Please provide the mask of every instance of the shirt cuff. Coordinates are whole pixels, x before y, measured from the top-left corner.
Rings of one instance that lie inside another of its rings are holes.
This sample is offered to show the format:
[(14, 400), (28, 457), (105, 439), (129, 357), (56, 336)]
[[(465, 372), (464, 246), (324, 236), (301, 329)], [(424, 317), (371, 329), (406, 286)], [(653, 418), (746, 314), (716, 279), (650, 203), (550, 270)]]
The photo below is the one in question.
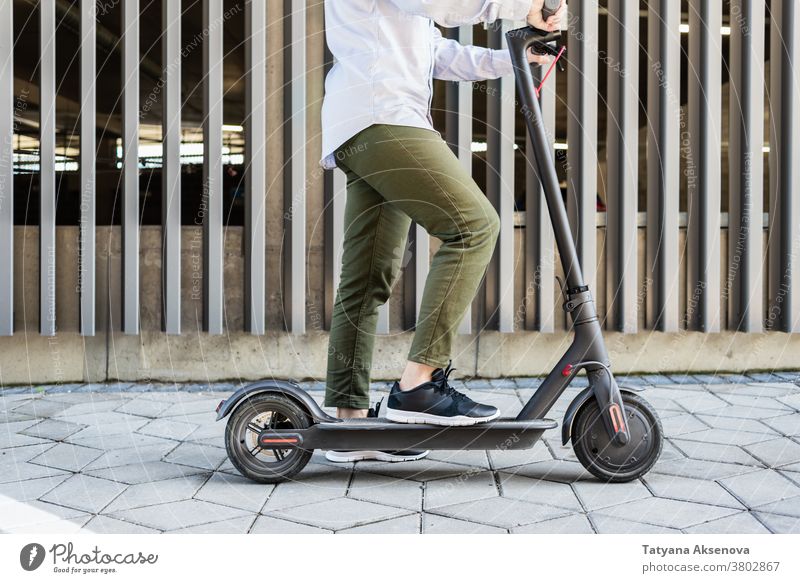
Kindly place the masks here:
[(514, 73), (514, 68), (511, 59), (510, 51), (506, 49), (491, 49), (491, 67), (494, 74), (495, 78), (510, 75)]
[(526, 20), (533, 6), (533, 0), (506, 0), (501, 2), (501, 7), (499, 13), (499, 19), (518, 20)]

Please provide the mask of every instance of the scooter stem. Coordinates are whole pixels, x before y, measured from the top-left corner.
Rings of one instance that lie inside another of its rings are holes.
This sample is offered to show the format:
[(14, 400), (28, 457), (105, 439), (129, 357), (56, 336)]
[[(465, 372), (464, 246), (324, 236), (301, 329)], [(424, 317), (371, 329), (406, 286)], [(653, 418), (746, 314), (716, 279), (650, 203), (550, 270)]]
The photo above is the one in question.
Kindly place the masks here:
[(530, 135), (539, 176), (543, 187), (559, 253), (566, 278), (568, 291), (583, 289), (585, 285), (560, 188), (549, 141), (546, 134), (539, 101), (535, 95), (535, 84), (527, 55), (528, 48), (536, 44), (545, 44), (557, 41), (561, 38), (561, 31), (545, 32), (529, 26), (507, 32), (506, 36), (515, 73), (516, 82), (522, 105), (521, 109)]

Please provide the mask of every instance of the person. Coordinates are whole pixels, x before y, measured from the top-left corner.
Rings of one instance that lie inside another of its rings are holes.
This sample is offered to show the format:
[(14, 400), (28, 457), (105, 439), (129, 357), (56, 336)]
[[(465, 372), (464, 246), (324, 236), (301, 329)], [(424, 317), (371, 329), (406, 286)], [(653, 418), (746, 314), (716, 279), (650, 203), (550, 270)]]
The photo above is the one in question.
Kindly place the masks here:
[[(387, 300), (399, 272), (411, 220), (442, 241), (433, 258), (421, 300), (418, 321), (404, 370), (387, 397), (386, 418), (394, 422), (465, 425), (489, 421), (500, 416), (496, 407), (474, 401), (448, 384), (451, 344), (459, 324), (471, 304), (492, 255), (499, 232), (499, 215), (436, 130), (431, 119), (432, 80), (477, 81), (514, 74), (509, 51), (469, 46), (444, 38), (436, 25), (451, 27), (501, 20), (524, 20), (543, 31), (559, 29), (565, 3), (545, 22), (542, 16), (543, 0), (326, 0), (324, 6), (327, 42), (336, 62), (326, 77), (322, 113), (322, 168), (339, 168), (346, 174), (347, 190), (341, 276), (334, 303), (329, 340), (325, 406), (336, 407), (339, 418), (360, 418), (378, 414), (369, 407), (369, 386), (378, 309)], [(347, 462), (368, 459), (399, 461), (423, 458), (426, 451), (328, 451), (330, 461)], [(530, 63), (549, 63), (552, 57), (529, 54)]]

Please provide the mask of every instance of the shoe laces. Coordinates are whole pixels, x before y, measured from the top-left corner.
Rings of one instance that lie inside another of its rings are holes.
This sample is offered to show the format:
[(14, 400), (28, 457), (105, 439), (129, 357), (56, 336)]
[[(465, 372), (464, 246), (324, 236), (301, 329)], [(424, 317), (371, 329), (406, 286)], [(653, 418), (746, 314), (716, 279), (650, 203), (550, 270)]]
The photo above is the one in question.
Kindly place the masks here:
[(468, 397), (451, 386), (450, 386), (448, 382), (449, 375), (456, 369), (452, 366), (452, 360), (450, 360), (447, 366), (443, 371), (441, 378), (436, 383), (435, 390), (445, 395), (447, 395), (455, 399), (465, 399)]

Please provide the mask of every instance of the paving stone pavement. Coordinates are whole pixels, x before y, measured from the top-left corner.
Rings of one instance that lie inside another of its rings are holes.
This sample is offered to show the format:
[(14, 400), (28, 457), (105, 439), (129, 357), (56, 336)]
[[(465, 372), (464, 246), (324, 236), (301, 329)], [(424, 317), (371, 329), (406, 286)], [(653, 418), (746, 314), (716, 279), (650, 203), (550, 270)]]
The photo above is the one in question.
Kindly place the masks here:
[[(800, 372), (750, 375), (652, 375), (619, 379), (619, 383), (645, 387), (642, 395), (660, 412), (666, 437), (662, 457), (652, 470), (639, 480), (624, 484), (603, 484), (582, 468), (570, 446), (561, 446), (559, 430), (549, 431), (531, 451), (432, 452), (427, 459), (405, 463), (362, 462), (332, 465), (319, 451), (296, 480), (276, 485), (259, 485), (242, 478), (227, 459), (223, 441), (225, 422), (215, 422), (215, 406), (238, 386), (232, 383), (172, 385), (122, 383), (57, 385), (0, 389), (0, 531), (11, 533), (155, 533), (159, 532), (262, 533), (800, 533)], [(455, 386), (513, 416), (530, 396), (542, 379), (456, 380)], [(586, 383), (578, 378), (547, 416), (560, 421), (569, 402)], [(321, 383), (304, 383), (316, 400), (322, 400)], [(375, 383), (374, 399), (386, 394), (386, 383)]]

